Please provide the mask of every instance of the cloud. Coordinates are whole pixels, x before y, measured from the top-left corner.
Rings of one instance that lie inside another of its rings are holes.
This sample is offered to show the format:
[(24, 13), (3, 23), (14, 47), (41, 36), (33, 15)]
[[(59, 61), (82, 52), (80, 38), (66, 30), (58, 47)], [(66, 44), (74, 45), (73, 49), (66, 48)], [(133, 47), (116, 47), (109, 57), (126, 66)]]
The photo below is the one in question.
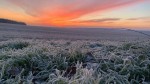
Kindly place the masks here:
[(150, 17), (139, 17), (135, 18), (130, 18), (126, 20), (150, 20)]
[(95, 23), (106, 22), (112, 22), (122, 20), (119, 18), (104, 18), (102, 19), (94, 19), (90, 20), (80, 21), (81, 22), (95, 22), (93, 23), (97, 22)]
[[(109, 9), (118, 8), (122, 6), (126, 6), (130, 4), (136, 3), (140, 1), (145, 1), (143, 0), (81, 0), (83, 1), (79, 0), (6, 0), (20, 7), (28, 14), (38, 18), (39, 20), (39, 22), (56, 24), (59, 23), (63, 24), (63, 21), (67, 21), (78, 18), (84, 15), (98, 11), (109, 10)], [(100, 23), (100, 20), (99, 21)]]

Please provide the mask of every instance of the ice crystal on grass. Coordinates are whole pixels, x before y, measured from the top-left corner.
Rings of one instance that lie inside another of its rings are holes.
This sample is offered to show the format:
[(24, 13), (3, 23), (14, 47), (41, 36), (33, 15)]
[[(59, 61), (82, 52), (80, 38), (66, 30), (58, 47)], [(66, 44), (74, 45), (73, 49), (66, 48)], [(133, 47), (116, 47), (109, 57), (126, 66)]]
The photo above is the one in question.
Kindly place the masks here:
[(138, 43), (124, 42), (92, 41), (76, 40), (78, 41), (60, 40), (52, 40), (48, 41), (42, 40), (24, 40), (19, 39), (15, 40), (11, 40), (5, 41), (0, 42), (0, 84), (132, 84), (149, 83), (150, 77), (150, 42)]

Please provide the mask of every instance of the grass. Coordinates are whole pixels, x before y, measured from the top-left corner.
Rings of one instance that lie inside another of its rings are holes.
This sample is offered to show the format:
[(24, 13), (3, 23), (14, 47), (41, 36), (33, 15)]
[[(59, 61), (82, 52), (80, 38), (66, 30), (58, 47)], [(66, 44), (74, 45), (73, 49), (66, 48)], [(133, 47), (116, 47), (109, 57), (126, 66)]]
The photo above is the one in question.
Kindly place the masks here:
[(28, 42), (16, 42), (14, 43), (10, 43), (4, 44), (0, 46), (0, 49), (6, 48), (15, 49), (22, 49), (30, 45), (29, 44)]
[[(12, 40), (0, 42), (0, 84), (139, 84), (150, 83), (150, 42), (140, 43), (129, 43), (129, 42), (113, 44), (105, 43), (98, 41), (94, 42), (90, 41), (67, 41), (53, 40), (49, 41), (35, 40)], [(87, 58), (87, 53), (91, 52), (91, 54), (96, 60), (93, 62), (86, 62)]]

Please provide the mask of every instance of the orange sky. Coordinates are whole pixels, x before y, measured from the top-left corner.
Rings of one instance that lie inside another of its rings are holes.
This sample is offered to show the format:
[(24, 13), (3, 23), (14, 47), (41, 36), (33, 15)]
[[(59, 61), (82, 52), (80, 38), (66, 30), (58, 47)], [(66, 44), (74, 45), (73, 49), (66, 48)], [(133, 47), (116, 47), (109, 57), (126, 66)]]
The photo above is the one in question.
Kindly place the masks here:
[(65, 27), (75, 27), (73, 26), (80, 27), (84, 26), (87, 27), (109, 27), (118, 28), (122, 27), (135, 28), (145, 28), (149, 29), (150, 27), (150, 4), (149, 6), (150, 2), (149, 0), (87, 0), (83, 1), (79, 0), (68, 0), (70, 1), (62, 0), (31, 0), (1, 0), (0, 3), (0, 18), (5, 18), (14, 20), (21, 21), (28, 23), (30, 25), (54, 26)]

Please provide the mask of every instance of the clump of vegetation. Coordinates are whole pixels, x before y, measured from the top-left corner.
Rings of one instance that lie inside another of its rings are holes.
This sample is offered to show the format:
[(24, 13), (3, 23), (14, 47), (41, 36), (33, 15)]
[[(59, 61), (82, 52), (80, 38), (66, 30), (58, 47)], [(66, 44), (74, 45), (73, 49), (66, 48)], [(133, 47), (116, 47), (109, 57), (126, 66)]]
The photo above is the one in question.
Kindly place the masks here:
[(14, 42), (10, 43), (12, 42), (8, 43), (7, 43), (0, 45), (0, 49), (8, 48), (11, 49), (22, 49), (30, 45), (29, 44), (28, 42), (21, 42), (17, 41), (19, 42)]
[[(90, 40), (87, 44), (87, 42), (80, 44), (78, 42), (74, 41), (73, 42), (69, 41), (64, 42), (64, 44), (58, 44), (58, 41), (51, 41), (44, 43), (42, 42), (44, 41), (35, 41), (31, 40), (25, 41), (26, 40), (20, 41), (16, 40), (14, 41), (0, 42), (0, 84), (135, 84), (150, 83), (150, 47), (149, 43), (142, 44), (130, 43), (123, 44), (118, 46), (114, 45), (108, 45), (101, 43), (104, 46), (96, 47), (88, 47), (93, 43), (89, 44)], [(100, 44), (98, 41), (96, 45)], [(66, 42), (67, 44), (69, 43), (70, 44), (66, 46)], [(54, 43), (56, 45), (54, 45), (50, 43)], [(100, 56), (103, 55), (102, 57)]]
[(122, 49), (125, 50), (129, 50), (133, 44), (131, 43), (127, 43), (123, 45)]

